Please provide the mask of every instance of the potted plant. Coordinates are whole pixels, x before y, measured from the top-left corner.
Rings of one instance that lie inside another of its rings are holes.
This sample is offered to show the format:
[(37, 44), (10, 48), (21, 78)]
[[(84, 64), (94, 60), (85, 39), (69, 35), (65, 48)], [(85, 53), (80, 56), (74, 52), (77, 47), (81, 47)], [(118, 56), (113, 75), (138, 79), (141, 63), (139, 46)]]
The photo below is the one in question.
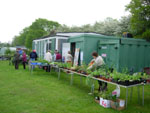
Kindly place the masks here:
[(90, 74), (94, 77), (98, 78), (99, 76), (99, 72), (96, 70), (94, 71)]
[(144, 72), (141, 76), (142, 80), (142, 82), (146, 83), (148, 78), (149, 78), (147, 74), (145, 73)]
[(111, 108), (118, 110), (123, 110), (125, 107), (125, 100), (119, 99), (118, 99), (116, 95), (112, 95), (114, 96), (111, 96), (110, 104)]
[(135, 75), (137, 74), (133, 74), (131, 77), (130, 83), (135, 84), (141, 83), (141, 75), (139, 74)]
[(130, 84), (131, 76), (132, 75), (128, 75), (124, 73), (121, 73), (119, 78), (118, 83), (119, 84), (127, 86), (132, 85)]
[(110, 101), (111, 93), (107, 92), (104, 92), (99, 94), (100, 101), (100, 105), (106, 108), (110, 108)]
[(110, 73), (110, 77), (112, 78), (112, 82), (118, 83), (118, 81), (121, 75), (121, 73), (120, 73), (115, 70), (114, 69), (113, 73)]
[(66, 67), (69, 71), (71, 69), (72, 65), (71, 63), (66, 63)]
[(86, 72), (88, 75), (92, 73), (92, 71), (90, 70), (86, 70)]

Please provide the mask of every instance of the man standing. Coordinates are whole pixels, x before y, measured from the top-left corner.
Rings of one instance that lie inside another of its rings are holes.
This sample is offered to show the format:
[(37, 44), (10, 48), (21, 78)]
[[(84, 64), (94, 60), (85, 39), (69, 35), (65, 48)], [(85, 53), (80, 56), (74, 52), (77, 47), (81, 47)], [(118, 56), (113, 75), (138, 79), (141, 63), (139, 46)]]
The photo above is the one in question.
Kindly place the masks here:
[(33, 61), (37, 60), (37, 56), (38, 58), (36, 51), (34, 49), (30, 54), (30, 60)]
[(14, 57), (15, 69), (18, 69), (19, 67), (19, 61), (20, 55), (17, 49), (16, 52), (14, 55)]
[(45, 55), (45, 60), (47, 60), (49, 62), (53, 61), (52, 60), (52, 56), (50, 52), (50, 50), (48, 50), (48, 51)]
[[(49, 62), (53, 61), (52, 60), (52, 56), (50, 52), (50, 50), (48, 50), (44, 57), (45, 60)], [(50, 72), (50, 66), (49, 63), (46, 67), (45, 65), (46, 71), (46, 72)]]

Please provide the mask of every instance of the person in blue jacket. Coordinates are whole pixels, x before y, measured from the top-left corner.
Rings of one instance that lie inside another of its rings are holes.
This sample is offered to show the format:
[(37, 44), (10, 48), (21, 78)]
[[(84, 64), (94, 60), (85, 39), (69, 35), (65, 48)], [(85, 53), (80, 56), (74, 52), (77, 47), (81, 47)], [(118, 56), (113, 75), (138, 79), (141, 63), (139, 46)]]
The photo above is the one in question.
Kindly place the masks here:
[(37, 55), (36, 50), (33, 50), (30, 54), (30, 60), (33, 61), (37, 60), (38, 56)]

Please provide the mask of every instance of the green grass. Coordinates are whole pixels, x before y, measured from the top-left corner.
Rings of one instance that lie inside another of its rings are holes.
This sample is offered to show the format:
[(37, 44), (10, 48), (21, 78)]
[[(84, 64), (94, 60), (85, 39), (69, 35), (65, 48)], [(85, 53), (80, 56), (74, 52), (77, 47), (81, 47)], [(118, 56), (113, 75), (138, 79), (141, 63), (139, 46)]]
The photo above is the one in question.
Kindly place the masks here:
[[(132, 102), (128, 102), (128, 108), (122, 111), (117, 111), (110, 108), (108, 109), (104, 108), (97, 104), (94, 100), (94, 96), (88, 95), (90, 91), (90, 87), (88, 87), (85, 83), (85, 78), (83, 78), (84, 83), (80, 84), (80, 77), (75, 75), (73, 85), (70, 85), (70, 76), (62, 72), (60, 80), (58, 80), (57, 75), (57, 73), (53, 71), (50, 73), (45, 72), (41, 69), (36, 68), (31, 76), (30, 73), (28, 69), (24, 70), (22, 65), (20, 65), (19, 70), (15, 70), (13, 66), (9, 66), (7, 61), (0, 61), (0, 113), (117, 113), (115, 112), (122, 113), (150, 113), (150, 109), (149, 111), (150, 105), (150, 88), (149, 86), (145, 86), (145, 104), (143, 107), (142, 105), (138, 103), (137, 94), (137, 90), (136, 86), (133, 90), (133, 95)], [(121, 98), (125, 99), (125, 89), (121, 89)], [(109, 85), (108, 87), (109, 91), (115, 90), (115, 86)], [(94, 83), (97, 84), (97, 81)], [(142, 88), (139, 89), (142, 91)], [(130, 91), (129, 89), (129, 93), (130, 95)], [(140, 95), (141, 97), (141, 92)]]

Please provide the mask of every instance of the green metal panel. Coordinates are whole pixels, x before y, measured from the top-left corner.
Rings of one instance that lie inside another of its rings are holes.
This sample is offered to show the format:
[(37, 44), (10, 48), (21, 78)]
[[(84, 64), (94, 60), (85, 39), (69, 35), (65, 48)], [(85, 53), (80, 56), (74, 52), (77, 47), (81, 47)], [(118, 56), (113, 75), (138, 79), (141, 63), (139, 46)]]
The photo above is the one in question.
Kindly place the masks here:
[(144, 57), (145, 55), (145, 62), (144, 60), (145, 64), (144, 62), (145, 66), (146, 67), (150, 67), (150, 45), (147, 46), (146, 45), (144, 51), (145, 49)]
[(114, 69), (115, 67), (118, 71), (122, 71), (124, 68), (128, 68), (129, 70), (134, 69), (135, 72), (140, 71), (145, 67), (149, 67), (150, 61), (150, 52), (147, 51), (150, 51), (150, 43), (146, 42), (145, 40), (137, 39), (131, 39), (125, 38), (127, 39), (122, 38), (106, 39), (105, 40), (102, 38), (99, 43), (99, 53), (101, 54), (105, 61), (108, 66), (111, 67), (111, 65), (114, 65)]
[(99, 55), (101, 55), (105, 62), (107, 66), (112, 67), (116, 69), (119, 67), (119, 63), (118, 65), (119, 59), (119, 55), (118, 57), (119, 53), (119, 40), (107, 40), (105, 39), (103, 40), (104, 39), (100, 40), (99, 45), (98, 51)]
[(84, 49), (84, 59), (86, 64), (87, 64), (93, 59), (92, 54), (94, 51), (98, 52), (98, 46), (97, 48), (98, 42), (98, 40), (103, 37), (99, 37), (95, 36), (95, 37), (90, 35), (86, 35), (84, 38), (84, 44), (85, 42)]
[[(121, 49), (120, 56), (121, 60), (120, 65), (120, 69), (119, 69), (121, 72), (121, 68), (127, 67), (129, 70), (134, 69), (134, 71), (141, 71), (143, 68), (148, 66), (149, 63), (150, 65), (150, 60), (147, 58), (146, 53), (149, 57), (149, 54), (148, 49), (150, 52), (150, 49), (147, 48), (149, 47), (144, 45), (147, 45), (142, 42), (140, 44), (140, 41), (135, 42), (137, 41), (135, 40), (134, 44), (131, 44), (131, 42), (127, 43), (121, 44)], [(147, 42), (146, 43), (149, 45)]]
[(40, 44), (38, 40), (37, 45), (37, 49), (36, 47), (37, 51), (37, 53), (39, 57), (40, 48)]
[(51, 46), (51, 50), (54, 51), (55, 51), (56, 47), (55, 49), (56, 39), (52, 39), (51, 42), (52, 40)]
[(42, 44), (41, 53), (41, 58), (44, 58), (44, 46), (45, 42), (46, 41), (42, 40)]

